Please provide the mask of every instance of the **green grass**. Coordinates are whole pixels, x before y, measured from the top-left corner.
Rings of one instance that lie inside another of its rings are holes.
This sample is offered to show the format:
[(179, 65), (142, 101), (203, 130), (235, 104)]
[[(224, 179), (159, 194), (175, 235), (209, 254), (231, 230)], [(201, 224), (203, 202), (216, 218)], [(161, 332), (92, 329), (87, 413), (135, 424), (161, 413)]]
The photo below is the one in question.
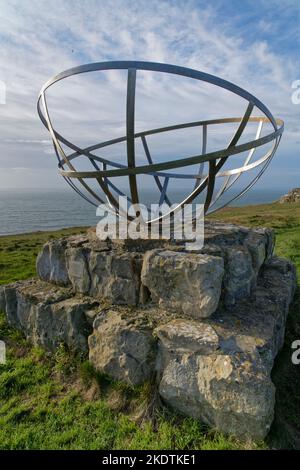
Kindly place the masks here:
[(50, 355), (39, 349), (30, 347), (20, 334), (8, 327), (3, 315), (0, 320), (0, 337), (4, 337), (8, 346), (7, 364), (0, 367), (0, 449), (7, 449), (233, 449), (238, 449), (245, 445), (234, 439), (225, 438), (216, 432), (208, 432), (198, 421), (178, 416), (158, 406), (152, 408), (149, 416), (147, 411), (152, 405), (153, 387), (150, 383), (140, 387), (132, 388), (111, 380), (95, 373), (89, 364), (74, 357), (62, 347), (54, 355)]
[(36, 275), (35, 265), (36, 257), (43, 244), (47, 242), (48, 240), (58, 238), (72, 234), (85, 233), (85, 228), (72, 228), (70, 229), (65, 229), (53, 232), (40, 232), (29, 234), (6, 236), (0, 236), (0, 285), (5, 284), (19, 280), (24, 280)]
[[(0, 449), (7, 449), (245, 449), (252, 449), (274, 447), (300, 447), (300, 367), (291, 364), (291, 342), (300, 338), (300, 292), (299, 288), (288, 319), (285, 345), (277, 360), (272, 377), (277, 389), (277, 400), (274, 423), (269, 436), (264, 443), (242, 442), (207, 429), (196, 420), (179, 416), (163, 407), (156, 395), (152, 383), (136, 388), (128, 387), (95, 373), (90, 364), (74, 357), (62, 347), (52, 355), (30, 346), (20, 334), (8, 327), (2, 314), (0, 318), (0, 339), (5, 339), (7, 346), (7, 365), (0, 365)], [(295, 263), (300, 274), (300, 204), (286, 205), (270, 204), (240, 208), (230, 208), (219, 212), (211, 218), (255, 226), (273, 226), (276, 231), (276, 254), (290, 258)], [(86, 231), (82, 228), (24, 235), (0, 237), (0, 284), (35, 276), (35, 260), (40, 247), (49, 239)]]
[(300, 203), (286, 204), (273, 203), (269, 204), (253, 205), (232, 208), (228, 207), (209, 216), (210, 219), (227, 221), (247, 226), (256, 226), (271, 227), (275, 229), (281, 229), (296, 228), (300, 226)]

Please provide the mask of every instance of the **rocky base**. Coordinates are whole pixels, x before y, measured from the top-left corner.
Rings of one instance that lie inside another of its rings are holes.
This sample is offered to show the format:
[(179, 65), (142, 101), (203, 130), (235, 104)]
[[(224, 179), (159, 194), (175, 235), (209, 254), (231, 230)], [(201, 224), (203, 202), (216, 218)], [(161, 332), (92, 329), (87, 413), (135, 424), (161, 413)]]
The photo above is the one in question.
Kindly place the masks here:
[(40, 279), (61, 286), (70, 286), (75, 293), (87, 295), (113, 304), (136, 305), (147, 302), (149, 298), (161, 306), (171, 308), (179, 313), (188, 313), (197, 318), (210, 316), (216, 309), (221, 300), (227, 306), (231, 307), (239, 300), (250, 295), (256, 284), (257, 276), (262, 265), (271, 256), (274, 246), (274, 235), (271, 229), (252, 229), (214, 222), (205, 224), (205, 246), (197, 252), (186, 252), (184, 243), (171, 242), (167, 240), (131, 240), (101, 241), (97, 239), (94, 232), (90, 231), (87, 236), (68, 237), (46, 243), (37, 260), (37, 272)]
[(143, 244), (135, 251), (136, 245), (106, 242), (98, 242), (90, 236), (71, 237), (46, 244), (38, 259), (38, 272), (41, 279), (16, 283), (0, 288), (0, 309), (5, 311), (10, 324), (21, 330), (34, 343), (53, 351), (62, 342), (77, 352), (86, 355), (97, 370), (108, 374), (115, 379), (135, 385), (156, 377), (160, 395), (166, 404), (189, 416), (196, 417), (221, 431), (243, 438), (261, 439), (267, 434), (273, 419), (275, 388), (270, 377), (275, 357), (283, 343), (286, 318), (296, 283), (295, 266), (286, 260), (272, 256), (273, 236), (271, 230), (251, 230), (230, 225), (208, 224), (206, 228), (206, 244), (200, 253), (187, 253), (181, 245), (156, 241), (161, 245), (151, 246)]

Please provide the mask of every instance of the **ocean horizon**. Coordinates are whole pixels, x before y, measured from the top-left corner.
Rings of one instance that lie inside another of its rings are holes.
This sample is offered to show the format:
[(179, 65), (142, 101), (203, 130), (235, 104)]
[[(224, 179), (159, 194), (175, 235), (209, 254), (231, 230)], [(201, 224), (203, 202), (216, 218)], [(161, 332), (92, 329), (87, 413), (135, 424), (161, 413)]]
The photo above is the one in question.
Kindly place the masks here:
[[(35, 232), (40, 231), (50, 231), (65, 228), (85, 226), (95, 226), (100, 219), (96, 215), (96, 208), (87, 202), (71, 190), (58, 188), (60, 189), (0, 189), (0, 235), (10, 235)], [(274, 202), (287, 192), (285, 189), (253, 189), (247, 193), (241, 198), (235, 201), (231, 206), (240, 206), (261, 204)], [(172, 197), (172, 202), (180, 202), (187, 193), (187, 190), (177, 190), (170, 194)], [(154, 203), (155, 199), (153, 192), (145, 190), (141, 197), (141, 202), (149, 201)]]

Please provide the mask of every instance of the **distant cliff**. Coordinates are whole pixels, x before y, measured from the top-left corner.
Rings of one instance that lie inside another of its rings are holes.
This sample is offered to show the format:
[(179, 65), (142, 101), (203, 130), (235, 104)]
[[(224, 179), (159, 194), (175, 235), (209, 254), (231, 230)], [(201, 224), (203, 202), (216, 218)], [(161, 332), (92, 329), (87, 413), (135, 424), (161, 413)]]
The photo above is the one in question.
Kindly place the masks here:
[(300, 202), (300, 188), (293, 188), (288, 194), (284, 195), (280, 198), (279, 203), (287, 203)]

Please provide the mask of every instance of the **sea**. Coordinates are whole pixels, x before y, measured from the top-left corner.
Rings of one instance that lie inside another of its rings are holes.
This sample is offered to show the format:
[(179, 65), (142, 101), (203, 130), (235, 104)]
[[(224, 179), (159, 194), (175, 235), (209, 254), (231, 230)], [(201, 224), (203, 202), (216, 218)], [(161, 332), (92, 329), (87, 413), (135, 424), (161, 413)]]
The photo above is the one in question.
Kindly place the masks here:
[[(0, 235), (4, 235), (37, 232), (38, 231), (49, 231), (68, 227), (91, 226), (95, 226), (99, 220), (96, 214), (96, 208), (87, 202), (70, 189), (0, 189)], [(273, 202), (279, 199), (286, 191), (282, 190), (264, 189), (252, 189), (248, 193), (238, 200), (234, 201), (233, 206), (253, 205)], [(170, 199), (175, 202), (180, 202), (186, 194), (186, 191), (176, 190), (170, 195)], [(145, 190), (140, 202), (149, 201), (154, 203), (154, 195)]]

